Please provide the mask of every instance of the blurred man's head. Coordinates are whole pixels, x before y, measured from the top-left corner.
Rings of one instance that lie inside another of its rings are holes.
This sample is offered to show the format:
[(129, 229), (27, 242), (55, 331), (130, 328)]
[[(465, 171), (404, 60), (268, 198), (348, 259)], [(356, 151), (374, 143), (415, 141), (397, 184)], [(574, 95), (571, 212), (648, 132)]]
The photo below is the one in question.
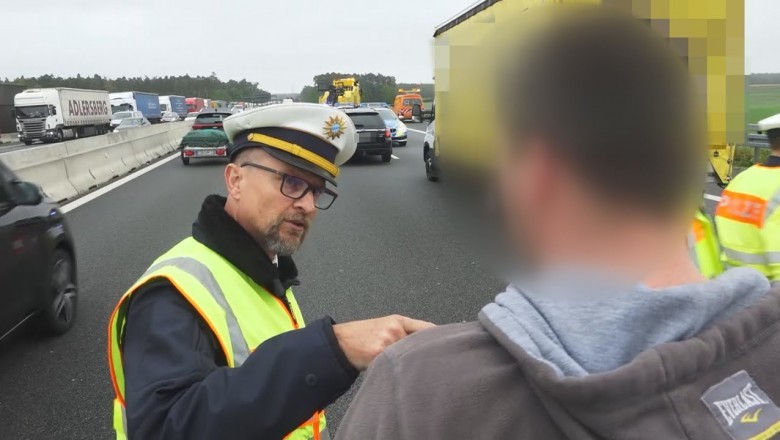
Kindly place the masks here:
[(563, 8), (540, 30), (516, 46), (502, 80), (501, 109), (504, 142), (499, 173), (502, 205), (514, 244), (539, 264), (588, 264), (620, 266), (639, 275), (681, 242), (695, 206), (695, 196), (703, 181), (704, 145), (696, 115), (691, 81), (683, 62), (668, 43), (643, 22), (599, 6)]

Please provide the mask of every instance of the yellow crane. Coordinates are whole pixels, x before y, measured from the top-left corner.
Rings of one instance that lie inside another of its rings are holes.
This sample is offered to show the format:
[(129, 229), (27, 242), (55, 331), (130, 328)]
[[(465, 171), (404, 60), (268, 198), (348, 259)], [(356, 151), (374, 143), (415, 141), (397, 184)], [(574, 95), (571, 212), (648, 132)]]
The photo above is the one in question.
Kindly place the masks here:
[(319, 99), (320, 104), (327, 104), (332, 106), (343, 105), (348, 105), (357, 107), (360, 105), (362, 93), (361, 93), (359, 81), (354, 78), (344, 78), (342, 79), (334, 79), (330, 85), (322, 84), (318, 85), (319, 91), (324, 92)]

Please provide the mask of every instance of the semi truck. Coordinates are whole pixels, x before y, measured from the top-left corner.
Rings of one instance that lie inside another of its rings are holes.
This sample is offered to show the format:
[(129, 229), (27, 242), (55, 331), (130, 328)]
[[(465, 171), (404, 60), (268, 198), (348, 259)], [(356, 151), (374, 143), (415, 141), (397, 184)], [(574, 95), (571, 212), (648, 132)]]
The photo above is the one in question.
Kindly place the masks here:
[(744, 28), (744, 0), (711, 0), (704, 2), (670, 2), (666, 0), (649, 0), (641, 2), (629, 0), (483, 0), (436, 28), (434, 35), (435, 121), (435, 142), (424, 150), (424, 159), (435, 171), (449, 173), (449, 167), (479, 172), (492, 163), (493, 149), (497, 143), (495, 92), (474, 85), (494, 85), (488, 80), (500, 63), (500, 39), (514, 30), (523, 29), (530, 15), (528, 11), (545, 5), (568, 3), (601, 3), (626, 10), (666, 37), (686, 62), (694, 79), (705, 93), (706, 103), (710, 174), (719, 185), (729, 183), (736, 144), (744, 142), (745, 129)]
[(51, 142), (109, 133), (109, 125), (112, 113), (108, 91), (61, 88), (41, 88), (39, 89), (28, 89), (14, 96), (14, 110), (20, 142), (30, 145), (35, 141)]
[(199, 112), (206, 107), (206, 104), (204, 98), (190, 97), (185, 99), (187, 110), (188, 113), (192, 113)]
[(140, 111), (147, 120), (153, 124), (159, 123), (162, 116), (158, 94), (142, 92), (132, 91), (130, 92), (125, 92), (111, 93), (110, 96), (112, 111), (114, 113), (121, 111)]
[(177, 114), (182, 120), (187, 116), (188, 111), (184, 96), (170, 95), (165, 96), (160, 96), (159, 99), (160, 105), (160, 109), (161, 113), (168, 112), (173, 112)]

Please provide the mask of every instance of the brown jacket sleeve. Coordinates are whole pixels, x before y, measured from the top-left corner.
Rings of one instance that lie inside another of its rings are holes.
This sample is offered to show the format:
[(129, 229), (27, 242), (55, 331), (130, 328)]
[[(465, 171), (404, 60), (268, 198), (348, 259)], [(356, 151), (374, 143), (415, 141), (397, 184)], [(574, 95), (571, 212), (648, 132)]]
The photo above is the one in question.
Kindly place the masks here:
[(400, 440), (404, 439), (398, 417), (398, 411), (402, 411), (396, 389), (397, 378), (394, 372), (393, 362), (385, 354), (381, 354), (372, 363), (366, 375), (365, 380), (340, 425), (335, 439), (357, 439), (366, 440), (377, 439)]

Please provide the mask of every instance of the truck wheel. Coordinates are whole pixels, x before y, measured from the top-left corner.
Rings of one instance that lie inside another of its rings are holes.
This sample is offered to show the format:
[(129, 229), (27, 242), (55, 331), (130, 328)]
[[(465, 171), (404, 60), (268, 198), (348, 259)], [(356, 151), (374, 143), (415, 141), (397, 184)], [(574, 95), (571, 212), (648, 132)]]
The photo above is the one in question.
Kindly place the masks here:
[(63, 142), (64, 138), (63, 132), (62, 129), (58, 129), (57, 132), (57, 142)]
[(382, 162), (387, 163), (391, 161), (392, 157), (391, 153), (383, 153), (382, 156)]

